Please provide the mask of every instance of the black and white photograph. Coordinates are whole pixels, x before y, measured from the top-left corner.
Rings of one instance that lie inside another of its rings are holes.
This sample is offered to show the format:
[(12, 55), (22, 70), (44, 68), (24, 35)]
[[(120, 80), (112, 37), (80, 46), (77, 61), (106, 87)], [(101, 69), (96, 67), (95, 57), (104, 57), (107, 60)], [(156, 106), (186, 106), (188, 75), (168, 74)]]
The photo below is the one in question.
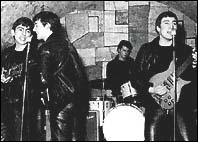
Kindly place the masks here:
[(197, 141), (197, 1), (1, 1), (1, 141)]

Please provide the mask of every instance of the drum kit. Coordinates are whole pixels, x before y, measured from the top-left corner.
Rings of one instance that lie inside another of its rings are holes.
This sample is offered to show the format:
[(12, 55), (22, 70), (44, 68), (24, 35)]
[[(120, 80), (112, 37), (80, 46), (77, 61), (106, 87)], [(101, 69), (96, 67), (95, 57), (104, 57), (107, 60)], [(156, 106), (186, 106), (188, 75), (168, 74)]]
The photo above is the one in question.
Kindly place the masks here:
[[(99, 126), (102, 127), (102, 131), (104, 136), (104, 139), (107, 141), (144, 141), (144, 127), (145, 119), (144, 115), (145, 109), (144, 107), (139, 105), (139, 103), (136, 103), (135, 99), (131, 99), (134, 101), (130, 102), (123, 102), (118, 104), (113, 101), (113, 96), (109, 97), (108, 97), (104, 94), (100, 97), (93, 98), (89, 101), (90, 105), (90, 110), (98, 110), (99, 112)], [(121, 86), (121, 91), (123, 99), (123, 100), (129, 98), (136, 98), (137, 94), (136, 89), (135, 91), (130, 82), (131, 81), (127, 82)], [(104, 79), (95, 80), (90, 82), (90, 84), (91, 88), (98, 89), (106, 90), (110, 89), (105, 79)]]

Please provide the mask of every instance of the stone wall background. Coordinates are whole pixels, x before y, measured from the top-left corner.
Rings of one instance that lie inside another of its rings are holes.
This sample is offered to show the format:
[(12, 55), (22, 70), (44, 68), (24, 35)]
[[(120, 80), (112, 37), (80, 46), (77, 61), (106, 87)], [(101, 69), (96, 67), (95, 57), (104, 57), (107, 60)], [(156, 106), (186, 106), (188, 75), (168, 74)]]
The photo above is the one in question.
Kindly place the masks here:
[[(61, 21), (68, 33), (69, 38), (77, 49), (86, 67), (89, 80), (106, 79), (106, 64), (116, 56), (117, 54), (116, 48), (120, 40), (129, 40), (132, 44), (134, 48), (133, 52), (131, 53), (131, 57), (135, 59), (141, 45), (146, 42), (151, 41), (156, 35), (154, 25), (155, 27), (155, 21), (160, 12), (168, 10), (174, 11), (185, 28), (186, 36), (186, 43), (194, 46), (194, 39), (197, 35), (197, 23), (183, 13), (171, 7), (156, 1), (1, 1), (1, 51), (13, 43), (13, 41), (10, 32), (13, 22), (19, 17), (24, 16), (31, 18), (36, 14), (42, 10), (47, 10), (55, 12), (61, 19)], [(93, 97), (103, 95), (102, 93), (107, 93), (99, 89), (92, 89), (92, 93)]]

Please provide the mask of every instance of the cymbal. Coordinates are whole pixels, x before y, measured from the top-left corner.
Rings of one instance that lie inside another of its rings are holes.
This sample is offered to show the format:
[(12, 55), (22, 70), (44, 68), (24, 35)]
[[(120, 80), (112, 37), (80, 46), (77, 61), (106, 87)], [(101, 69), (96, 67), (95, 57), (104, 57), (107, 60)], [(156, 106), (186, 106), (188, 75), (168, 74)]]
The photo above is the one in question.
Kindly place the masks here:
[(110, 89), (110, 87), (108, 83), (107, 84), (107, 79), (98, 79), (94, 80), (90, 80), (89, 83), (90, 87), (94, 89)]

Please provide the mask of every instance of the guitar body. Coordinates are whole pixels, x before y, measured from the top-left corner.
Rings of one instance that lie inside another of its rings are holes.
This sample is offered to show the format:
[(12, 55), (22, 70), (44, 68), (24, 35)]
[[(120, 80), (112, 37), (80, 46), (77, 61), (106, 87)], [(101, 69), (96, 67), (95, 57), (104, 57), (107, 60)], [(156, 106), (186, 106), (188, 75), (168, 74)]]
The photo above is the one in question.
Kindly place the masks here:
[(21, 75), (23, 68), (23, 64), (18, 64), (20, 65), (16, 65), (9, 69), (10, 70), (5, 70), (3, 67), (2, 71), (2, 75), (3, 74), (5, 78), (11, 77), (12, 78), (16, 77), (16, 78), (21, 76)]
[[(151, 94), (151, 95), (160, 106), (165, 109), (172, 109), (174, 107), (175, 97), (174, 73), (174, 64), (175, 63), (171, 62), (168, 69), (165, 71), (157, 74), (150, 78), (149, 82), (153, 83), (153, 87), (155, 87), (159, 85), (166, 86), (167, 92), (167, 93), (161, 96), (160, 96), (156, 94)], [(177, 78), (177, 90), (177, 98), (176, 102), (178, 102), (180, 95), (182, 87), (187, 84), (191, 82), (192, 81), (186, 81), (180, 78)]]

